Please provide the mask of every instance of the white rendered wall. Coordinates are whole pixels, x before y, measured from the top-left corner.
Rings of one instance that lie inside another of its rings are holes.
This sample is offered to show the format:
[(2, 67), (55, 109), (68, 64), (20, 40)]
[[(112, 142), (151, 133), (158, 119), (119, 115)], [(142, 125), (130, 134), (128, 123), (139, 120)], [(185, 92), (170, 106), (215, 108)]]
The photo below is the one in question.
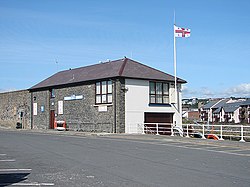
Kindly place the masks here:
[[(149, 106), (149, 81), (143, 80), (130, 79), (126, 79), (125, 82), (125, 86), (127, 90), (125, 94), (125, 132), (128, 133), (138, 133), (141, 131), (137, 128), (137, 124), (141, 124), (144, 123), (144, 112), (153, 112), (170, 113), (174, 113), (173, 117), (173, 121), (175, 121), (178, 126), (182, 126), (182, 118), (176, 111), (175, 107), (171, 106)], [(170, 88), (170, 100), (173, 100), (171, 93), (173, 88)], [(181, 100), (181, 97), (179, 94), (179, 104)], [(180, 114), (181, 114), (182, 111), (180, 109)]]
[(239, 117), (240, 113), (239, 112), (239, 107), (238, 109), (234, 111), (234, 116), (233, 116), (235, 124), (236, 123), (240, 123)]

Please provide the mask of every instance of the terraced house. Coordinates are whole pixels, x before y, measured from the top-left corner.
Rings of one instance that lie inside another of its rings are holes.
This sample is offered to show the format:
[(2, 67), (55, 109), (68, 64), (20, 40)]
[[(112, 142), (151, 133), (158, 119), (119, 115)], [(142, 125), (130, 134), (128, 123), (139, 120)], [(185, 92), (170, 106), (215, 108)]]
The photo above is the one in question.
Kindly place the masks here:
[(54, 121), (65, 121), (70, 128), (80, 127), (84, 131), (123, 133), (139, 133), (137, 125), (144, 123), (174, 123), (178, 125), (182, 124), (181, 113), (181, 85), (187, 82), (177, 77), (178, 92), (176, 99), (175, 97), (174, 80), (173, 76), (135, 61), (128, 58), (124, 58), (118, 60), (106, 62), (84, 67), (62, 71), (57, 73), (28, 89), (30, 108), (30, 120), (29, 127), (43, 129), (54, 128)]
[(205, 105), (200, 109), (200, 115), (201, 121), (217, 122), (238, 123), (250, 123), (250, 99), (242, 99), (238, 100), (228, 99), (220, 99), (222, 100), (217, 100), (211, 101)]

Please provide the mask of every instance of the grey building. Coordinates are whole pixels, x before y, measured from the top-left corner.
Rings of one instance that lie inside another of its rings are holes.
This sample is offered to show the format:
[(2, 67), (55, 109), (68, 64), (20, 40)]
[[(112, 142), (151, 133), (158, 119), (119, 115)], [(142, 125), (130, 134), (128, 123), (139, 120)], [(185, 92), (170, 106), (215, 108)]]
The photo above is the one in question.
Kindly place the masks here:
[(30, 112), (27, 112), (30, 118), (29, 127), (40, 129), (53, 129), (56, 121), (65, 121), (69, 129), (80, 129), (84, 131), (107, 132), (120, 133), (129, 132), (134, 123), (155, 122), (164, 122), (181, 124), (181, 119), (179, 119), (177, 112), (181, 112), (181, 104), (177, 105), (177, 100), (181, 101), (181, 96), (180, 91), (181, 85), (187, 81), (177, 78), (178, 88), (178, 98), (174, 98), (174, 77), (168, 74), (135, 61), (128, 58), (124, 58), (118, 60), (106, 62), (84, 67), (62, 71), (57, 73), (28, 89), (28, 96)]

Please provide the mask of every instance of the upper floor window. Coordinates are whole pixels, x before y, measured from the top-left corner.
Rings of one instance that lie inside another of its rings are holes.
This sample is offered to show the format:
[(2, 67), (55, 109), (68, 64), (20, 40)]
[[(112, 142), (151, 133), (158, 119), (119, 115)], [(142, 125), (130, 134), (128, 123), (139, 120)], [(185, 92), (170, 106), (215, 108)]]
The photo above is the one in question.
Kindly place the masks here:
[(50, 96), (51, 98), (55, 98), (55, 89), (51, 89), (50, 92)]
[(112, 103), (112, 81), (100, 81), (102, 82), (97, 82), (96, 85), (96, 104), (103, 104)]
[(156, 82), (150, 82), (150, 93), (149, 91), (150, 103), (153, 104), (168, 104), (169, 102), (169, 85), (168, 83)]

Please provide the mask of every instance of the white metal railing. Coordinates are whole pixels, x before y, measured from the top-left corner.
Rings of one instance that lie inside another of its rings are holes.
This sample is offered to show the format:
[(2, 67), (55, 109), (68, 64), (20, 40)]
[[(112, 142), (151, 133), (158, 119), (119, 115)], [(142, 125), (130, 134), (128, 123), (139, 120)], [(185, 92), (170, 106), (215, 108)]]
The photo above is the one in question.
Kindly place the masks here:
[(174, 125), (170, 123), (139, 123), (137, 124), (130, 124), (129, 126), (128, 133), (151, 134), (160, 135), (162, 134), (174, 136), (191, 137), (195, 137), (205, 139), (216, 139), (221, 140), (228, 139), (232, 140), (233, 139), (239, 139), (240, 142), (245, 142), (246, 140), (250, 141), (250, 126), (242, 125), (226, 125), (198, 124), (184, 124), (181, 126)]
[(154, 134), (158, 135), (163, 134), (169, 134), (170, 136), (172, 129), (172, 124), (170, 123), (140, 123), (136, 124), (129, 124), (128, 127), (128, 133), (132, 133), (147, 134)]
[(230, 139), (239, 139), (240, 142), (245, 142), (246, 139), (250, 139), (250, 126), (242, 125), (228, 125), (220, 124), (222, 125), (206, 124), (184, 124), (182, 125), (183, 131), (183, 135), (187, 137), (194, 136), (192, 137), (198, 136), (202, 136), (200, 137), (204, 139), (208, 138), (210, 139), (211, 138), (220, 140), (224, 140), (224, 138)]

